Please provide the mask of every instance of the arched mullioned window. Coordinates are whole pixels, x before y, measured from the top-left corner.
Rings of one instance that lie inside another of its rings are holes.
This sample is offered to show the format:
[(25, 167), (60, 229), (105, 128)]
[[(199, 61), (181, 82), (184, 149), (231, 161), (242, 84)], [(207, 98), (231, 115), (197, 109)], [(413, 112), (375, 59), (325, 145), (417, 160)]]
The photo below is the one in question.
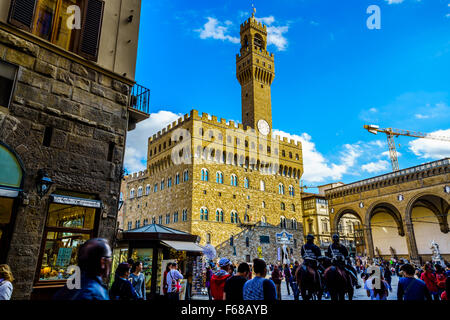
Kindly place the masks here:
[(145, 194), (148, 195), (149, 195), (150, 191), (150, 186), (148, 183), (146, 186)]
[(180, 182), (180, 176), (178, 172), (175, 177), (175, 185), (178, 185)]
[(294, 196), (295, 194), (294, 187), (291, 185), (289, 185), (289, 194), (290, 196)]
[(233, 186), (237, 186), (238, 184), (238, 179), (236, 175), (234, 174), (232, 174), (231, 177), (231, 185)]
[(278, 187), (279, 187), (279, 194), (285, 195), (283, 194), (285, 194), (284, 187), (284, 186), (281, 182)]
[(141, 197), (143, 194), (143, 188), (140, 186), (138, 189), (138, 197)]
[(222, 184), (223, 184), (223, 173), (218, 171), (217, 173), (216, 171), (216, 182)]
[(204, 181), (208, 181), (209, 177), (209, 173), (207, 169), (203, 168), (202, 170), (201, 168), (201, 180)]
[(282, 228), (286, 228), (286, 218), (283, 216), (281, 216), (280, 219), (280, 227)]
[(295, 218), (292, 218), (291, 221), (291, 228), (293, 229), (297, 229), (297, 222)]
[(233, 223), (238, 223), (238, 216), (237, 212), (233, 211), (231, 213), (231, 217), (230, 222)]
[(208, 221), (208, 209), (206, 208), (201, 208), (200, 211), (200, 219), (206, 221)]
[(216, 221), (219, 222), (224, 222), (224, 217), (223, 210), (221, 209), (217, 209), (216, 212)]
[(183, 174), (183, 182), (185, 182), (189, 180), (189, 174), (188, 170), (185, 170)]
[(266, 226), (267, 222), (267, 221), (265, 216), (262, 216), (261, 219), (261, 226)]
[(133, 189), (135, 188), (131, 189), (130, 194), (130, 198), (134, 198), (135, 194), (135, 189)]

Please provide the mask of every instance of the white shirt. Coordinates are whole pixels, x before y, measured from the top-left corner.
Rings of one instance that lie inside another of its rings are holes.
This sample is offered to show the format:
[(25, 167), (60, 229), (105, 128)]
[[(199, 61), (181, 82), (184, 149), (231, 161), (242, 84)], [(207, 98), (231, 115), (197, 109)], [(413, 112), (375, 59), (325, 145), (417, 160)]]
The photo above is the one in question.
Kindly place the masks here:
[(166, 281), (168, 288), (168, 292), (176, 292), (176, 287), (173, 287), (172, 289), (172, 280), (174, 280), (176, 281), (180, 279), (183, 279), (183, 275), (177, 270), (175, 269), (171, 269), (173, 270), (169, 271), (166, 277)]
[(0, 300), (10, 300), (13, 290), (13, 286), (11, 282), (6, 280), (5, 280), (0, 283)]

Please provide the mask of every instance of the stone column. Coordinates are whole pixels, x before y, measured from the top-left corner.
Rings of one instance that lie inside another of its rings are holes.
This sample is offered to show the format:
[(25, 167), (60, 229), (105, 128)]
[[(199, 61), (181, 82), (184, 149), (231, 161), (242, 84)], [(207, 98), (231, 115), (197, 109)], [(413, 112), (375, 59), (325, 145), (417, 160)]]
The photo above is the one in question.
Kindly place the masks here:
[(367, 252), (368, 257), (372, 259), (374, 258), (374, 247), (373, 242), (372, 231), (370, 226), (364, 226), (364, 235), (365, 245)]
[(411, 262), (418, 264), (420, 263), (419, 255), (415, 237), (414, 232), (413, 223), (411, 222), (404, 221), (405, 229), (405, 233), (406, 239), (409, 255)]

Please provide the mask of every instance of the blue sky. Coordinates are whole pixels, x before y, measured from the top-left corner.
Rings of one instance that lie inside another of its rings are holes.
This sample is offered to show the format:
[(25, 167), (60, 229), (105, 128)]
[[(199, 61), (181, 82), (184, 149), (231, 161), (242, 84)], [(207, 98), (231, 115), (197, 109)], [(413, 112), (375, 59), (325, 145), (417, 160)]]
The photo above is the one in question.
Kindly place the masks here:
[[(385, 134), (374, 136), (362, 128), (364, 124), (372, 123), (387, 127), (413, 130), (450, 137), (450, 0), (349, 0), (345, 1), (323, 0), (278, 0), (275, 6), (273, 1), (255, 0), (256, 16), (269, 26), (269, 51), (275, 54), (275, 79), (272, 85), (272, 103), (273, 127), (276, 132), (302, 141), (304, 156), (304, 184), (318, 185), (334, 181), (351, 182), (391, 171)], [(194, 109), (231, 120), (241, 120), (240, 86), (235, 75), (235, 56), (239, 49), (239, 25), (251, 15), (251, 1), (234, 0), (216, 1), (159, 0), (155, 1), (143, 0), (136, 79), (138, 83), (151, 89), (151, 117), (129, 133), (125, 165), (129, 172), (145, 169), (146, 138), (182, 114)], [(431, 140), (399, 137), (397, 141), (400, 169), (445, 157), (450, 157), (450, 143)], [(381, 16), (381, 29), (368, 29), (366, 22), (370, 15), (366, 11), (370, 5), (379, 5)]]

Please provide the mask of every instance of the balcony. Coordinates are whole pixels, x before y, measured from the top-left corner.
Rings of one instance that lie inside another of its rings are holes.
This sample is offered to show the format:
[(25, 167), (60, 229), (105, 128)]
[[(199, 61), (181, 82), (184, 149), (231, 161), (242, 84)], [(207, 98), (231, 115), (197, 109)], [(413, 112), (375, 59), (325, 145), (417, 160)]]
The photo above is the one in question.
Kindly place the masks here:
[(135, 129), (137, 123), (149, 118), (150, 109), (149, 106), (150, 94), (150, 90), (140, 85), (135, 84), (132, 89), (128, 107), (129, 116), (128, 131)]

